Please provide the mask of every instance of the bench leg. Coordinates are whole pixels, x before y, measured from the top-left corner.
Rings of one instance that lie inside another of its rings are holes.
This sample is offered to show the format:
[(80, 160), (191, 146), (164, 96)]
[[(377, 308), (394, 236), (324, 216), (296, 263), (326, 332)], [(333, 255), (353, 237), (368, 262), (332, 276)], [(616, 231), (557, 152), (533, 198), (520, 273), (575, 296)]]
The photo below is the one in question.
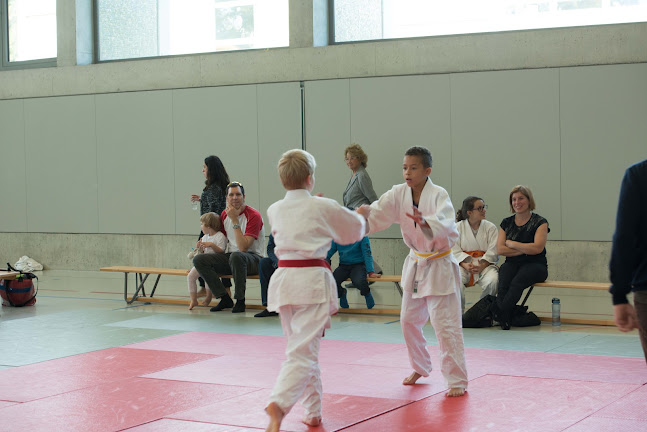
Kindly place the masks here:
[(149, 274), (142, 275), (141, 273), (135, 273), (135, 282), (137, 286), (135, 292), (130, 300), (128, 300), (127, 290), (128, 280), (128, 273), (125, 273), (124, 298), (127, 304), (132, 304), (140, 295), (145, 297), (146, 295), (144, 289), (144, 284), (147, 279)]
[(160, 273), (157, 277), (150, 295), (151, 299), (153, 297), (157, 287), (159, 281), (161, 277), (161, 275)]
[(522, 303), (521, 304), (522, 308), (524, 306), (531, 293), (533, 290), (534, 286), (530, 286), (528, 291)]
[(403, 296), (403, 292), (401, 287), (400, 282), (394, 282), (395, 285), (401, 296), (401, 297)]

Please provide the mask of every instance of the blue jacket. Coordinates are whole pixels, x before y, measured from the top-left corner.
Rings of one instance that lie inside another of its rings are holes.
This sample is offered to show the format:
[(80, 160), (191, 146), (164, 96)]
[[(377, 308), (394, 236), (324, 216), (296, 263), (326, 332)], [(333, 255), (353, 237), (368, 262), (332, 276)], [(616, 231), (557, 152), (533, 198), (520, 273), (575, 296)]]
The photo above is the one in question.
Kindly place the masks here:
[(350, 265), (362, 263), (365, 263), (367, 273), (371, 273), (374, 272), (373, 261), (369, 238), (365, 236), (361, 241), (348, 245), (340, 245), (333, 241), (326, 258), (329, 263), (331, 258), (337, 251), (339, 254), (339, 263), (345, 265)]
[(626, 171), (621, 186), (616, 222), (616, 229), (614, 233), (610, 263), (610, 274), (611, 286), (609, 290), (612, 295), (613, 305), (628, 303), (627, 294), (631, 291), (642, 291), (647, 290), (647, 229), (645, 222), (647, 215), (647, 159), (641, 162), (631, 166)]

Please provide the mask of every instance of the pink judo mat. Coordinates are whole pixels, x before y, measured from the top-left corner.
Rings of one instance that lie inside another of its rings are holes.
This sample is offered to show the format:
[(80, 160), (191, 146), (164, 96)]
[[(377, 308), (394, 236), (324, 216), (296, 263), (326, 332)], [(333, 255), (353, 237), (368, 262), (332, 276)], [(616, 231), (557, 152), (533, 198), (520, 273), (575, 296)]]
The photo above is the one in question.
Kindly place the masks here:
[[(323, 339), (320, 353), (323, 387), (323, 425), (312, 429), (299, 422), (304, 412), (298, 404), (283, 421), (282, 430), (289, 431), (484, 431), (647, 431), (647, 368), (644, 359), (480, 349), (466, 349), (470, 383), (465, 397), (445, 398), (445, 385), (438, 369), (414, 386), (403, 386), (400, 381), (411, 372), (404, 344), (340, 341)], [(268, 419), (263, 410), (284, 358), (285, 339), (280, 337), (191, 332), (140, 343), (0, 371), (0, 431), (151, 431), (224, 432), (264, 430)], [(438, 366), (438, 347), (430, 347), (434, 366)]]

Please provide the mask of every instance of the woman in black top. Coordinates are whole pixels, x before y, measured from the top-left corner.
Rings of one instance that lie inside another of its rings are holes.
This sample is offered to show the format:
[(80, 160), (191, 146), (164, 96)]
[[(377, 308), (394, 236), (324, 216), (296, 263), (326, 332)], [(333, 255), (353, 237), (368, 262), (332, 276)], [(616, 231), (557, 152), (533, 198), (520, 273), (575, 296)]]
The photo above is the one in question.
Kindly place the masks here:
[(529, 188), (520, 185), (514, 187), (510, 193), (509, 198), (510, 208), (514, 215), (506, 218), (501, 222), (497, 242), (497, 248), (498, 254), (506, 257), (506, 262), (500, 267), (497, 300), (492, 308), (493, 318), (499, 322), (503, 330), (509, 330), (512, 313), (524, 290), (535, 283), (543, 282), (548, 276), (545, 246), (549, 229), (547, 220), (539, 215), (532, 212), (535, 208), (535, 203), (532, 193)]
[[(226, 188), (230, 181), (226, 170), (219, 157), (212, 155), (205, 158), (202, 171), (206, 179), (204, 188), (201, 195), (191, 195), (191, 202), (200, 201), (200, 215), (210, 212), (214, 212), (220, 217), (226, 206)], [(226, 288), (230, 288), (231, 284), (229, 279), (222, 279)], [(198, 292), (198, 297), (202, 297), (206, 294), (204, 289)], [(204, 280), (200, 277), (199, 282), (200, 286), (204, 288), (205, 286)], [(202, 238), (204, 234), (201, 230), (198, 240)]]
[(204, 188), (201, 196), (195, 195), (191, 195), (191, 202), (200, 201), (200, 215), (210, 212), (214, 212), (220, 217), (226, 206), (226, 196), (225, 192), (227, 184), (230, 182), (227, 172), (219, 157), (212, 155), (205, 158), (202, 171), (206, 179)]

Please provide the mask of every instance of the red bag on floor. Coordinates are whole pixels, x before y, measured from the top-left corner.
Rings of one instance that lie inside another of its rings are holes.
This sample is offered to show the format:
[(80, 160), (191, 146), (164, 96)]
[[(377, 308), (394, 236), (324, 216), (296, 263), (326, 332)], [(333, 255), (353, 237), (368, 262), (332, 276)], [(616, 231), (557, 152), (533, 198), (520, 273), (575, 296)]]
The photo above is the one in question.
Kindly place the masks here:
[[(36, 302), (37, 287), (36, 290), (33, 283), (33, 279), (38, 279), (37, 276), (32, 273), (20, 273), (15, 280), (0, 280), (0, 297), (2, 297), (2, 302), (3, 306), (21, 307), (34, 305)], [(8, 265), (9, 271), (16, 271), (9, 265)]]

